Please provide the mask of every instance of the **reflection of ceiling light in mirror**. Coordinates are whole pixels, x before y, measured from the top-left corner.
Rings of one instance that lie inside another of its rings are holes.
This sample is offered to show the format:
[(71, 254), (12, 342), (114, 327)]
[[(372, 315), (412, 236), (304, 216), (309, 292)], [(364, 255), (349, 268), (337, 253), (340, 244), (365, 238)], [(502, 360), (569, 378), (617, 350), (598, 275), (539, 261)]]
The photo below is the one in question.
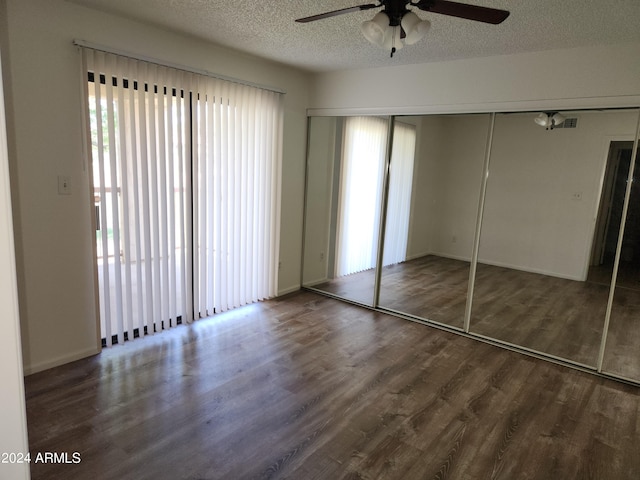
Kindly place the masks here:
[(555, 113), (551, 118), (552, 118), (553, 125), (556, 126), (562, 124), (566, 119), (567, 118), (563, 115), (559, 113)]
[(534, 119), (535, 123), (549, 130), (561, 124), (566, 120), (565, 116), (557, 112), (542, 112)]
[[(422, 19), (412, 12), (407, 12), (401, 17), (399, 26), (397, 18), (393, 23), (385, 12), (378, 12), (371, 20), (363, 22), (361, 26), (361, 30), (366, 39), (371, 43), (391, 51), (391, 57), (396, 50), (402, 49), (403, 44), (410, 45), (416, 43), (425, 36), (430, 27), (430, 22)], [(403, 29), (405, 34), (404, 43), (402, 37), (402, 33)]]
[(540, 125), (540, 126), (548, 128), (551, 124), (551, 122), (548, 114), (544, 113), (540, 113), (534, 120), (536, 124)]

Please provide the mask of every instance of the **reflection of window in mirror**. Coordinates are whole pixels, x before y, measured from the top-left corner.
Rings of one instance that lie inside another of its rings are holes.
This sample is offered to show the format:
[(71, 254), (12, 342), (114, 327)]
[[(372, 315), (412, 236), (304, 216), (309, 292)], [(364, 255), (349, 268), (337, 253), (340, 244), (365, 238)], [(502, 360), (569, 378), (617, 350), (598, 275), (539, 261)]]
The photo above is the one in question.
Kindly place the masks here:
[(345, 120), (338, 216), (336, 260), (336, 276), (343, 276), (375, 268), (377, 254), (377, 240), (380, 226), (379, 221), (381, 212), (387, 132), (387, 120), (376, 117), (350, 117)]
[[(375, 268), (381, 216), (387, 131), (387, 121), (376, 117), (352, 117), (345, 122), (345, 127), (338, 221), (337, 264), (337, 277)], [(406, 256), (416, 135), (415, 126), (397, 122), (394, 127), (393, 144), (390, 170), (383, 265), (404, 261)]]
[[(386, 170), (389, 118), (361, 116), (329, 119), (312, 117), (310, 124), (303, 283), (308, 286), (365, 304), (372, 304), (376, 268), (383, 215), (385, 171)], [(386, 219), (384, 265), (406, 261), (411, 204), (416, 140), (416, 126), (405, 122), (395, 122), (394, 127), (394, 141), (390, 160), (387, 196), (388, 207)]]

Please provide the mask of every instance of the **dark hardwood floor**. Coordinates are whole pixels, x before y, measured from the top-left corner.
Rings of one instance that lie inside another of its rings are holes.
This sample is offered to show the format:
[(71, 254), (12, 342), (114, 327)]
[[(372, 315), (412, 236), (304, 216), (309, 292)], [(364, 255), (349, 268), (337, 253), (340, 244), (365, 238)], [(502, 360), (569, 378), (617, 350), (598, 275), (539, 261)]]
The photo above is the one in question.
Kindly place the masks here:
[(29, 376), (25, 378), (31, 456), (41, 452), (78, 452), (82, 461), (76, 464), (31, 464), (33, 479), (378, 479), (603, 479), (639, 479), (640, 468), (640, 389), (309, 292), (301, 292), (278, 299), (256, 304), (103, 351), (100, 355)]

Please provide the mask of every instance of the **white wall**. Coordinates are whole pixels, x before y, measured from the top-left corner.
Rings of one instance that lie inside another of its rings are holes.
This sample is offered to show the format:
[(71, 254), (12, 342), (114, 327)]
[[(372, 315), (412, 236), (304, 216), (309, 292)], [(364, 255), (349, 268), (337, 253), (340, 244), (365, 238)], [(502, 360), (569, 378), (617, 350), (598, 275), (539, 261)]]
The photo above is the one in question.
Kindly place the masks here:
[(640, 103), (640, 44), (621, 45), (567, 49), (521, 54), (393, 67), (332, 72), (317, 75), (310, 109), (311, 114), (350, 114), (373, 113), (414, 114), (443, 112), (448, 113), (465, 113), (481, 111), (530, 110), (552, 107), (556, 109), (636, 105)]
[(331, 213), (335, 207), (332, 203), (334, 184), (333, 185), (336, 144), (336, 133), (337, 123), (335, 117), (315, 117), (310, 120), (308, 145), (306, 210), (307, 220), (305, 224), (303, 272), (302, 285), (313, 285), (327, 280), (329, 267), (330, 249)]
[[(0, 320), (0, 383), (2, 390), (0, 397), (0, 453), (28, 453), (28, 448), (22, 362), (20, 340), (19, 319), (11, 205), (4, 100), (1, 76), (0, 78), (0, 285), (0, 302), (3, 306), (2, 322)], [(0, 478), (15, 479), (29, 479), (29, 465), (25, 463), (1, 463), (0, 468)]]
[[(8, 18), (8, 46), (11, 92), (8, 102), (10, 144), (15, 145), (13, 200), (14, 204), (24, 366), (27, 374), (98, 352), (92, 244), (89, 185), (82, 148), (81, 127), (81, 88), (79, 55), (71, 40), (78, 39), (149, 57), (279, 88), (287, 92), (285, 99), (282, 217), (279, 289), (280, 293), (297, 289), (299, 285), (306, 134), (305, 109), (308, 103), (308, 74), (215, 46), (196, 39), (57, 0), (0, 0), (6, 3)], [(71, 175), (72, 195), (63, 196), (57, 194), (57, 175)]]

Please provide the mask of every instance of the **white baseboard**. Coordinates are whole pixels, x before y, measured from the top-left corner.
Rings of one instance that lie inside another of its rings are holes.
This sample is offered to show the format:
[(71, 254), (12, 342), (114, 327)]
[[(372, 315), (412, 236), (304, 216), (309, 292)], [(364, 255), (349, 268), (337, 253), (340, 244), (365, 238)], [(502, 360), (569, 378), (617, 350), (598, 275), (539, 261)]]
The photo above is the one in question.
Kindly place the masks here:
[(29, 375), (75, 361), (101, 353), (101, 348), (97, 347), (93, 347), (48, 360), (29, 365), (25, 364), (23, 368), (25, 376)]
[(471, 257), (469, 257), (458, 255), (453, 255), (448, 253), (432, 252), (429, 254), (432, 255), (445, 258), (467, 262), (471, 262)]
[[(477, 263), (521, 271), (543, 275), (570, 280), (582, 282), (586, 280), (585, 274), (577, 275), (570, 275), (544, 269), (540, 269), (504, 262), (500, 262), (479, 258)], [(467, 257), (438, 252), (429, 252), (422, 254), (414, 255), (406, 259), (409, 260), (413, 260), (421, 257), (430, 255), (435, 256), (468, 262), (470, 262), (472, 258)]]
[(298, 284), (292, 286), (281, 289), (279, 289), (277, 293), (277, 297), (283, 296), (297, 291), (302, 287)]
[(413, 260), (426, 256), (430, 255), (433, 253), (431, 252), (425, 252), (421, 253), (417, 253), (409, 256), (407, 256), (406, 261)]
[(478, 263), (488, 265), (511, 269), (525, 272), (537, 274), (559, 278), (564, 279), (576, 281), (585, 281), (585, 279), (578, 275), (578, 276), (569, 275), (543, 269), (532, 268), (527, 266), (517, 265), (507, 263), (491, 261), (483, 259), (478, 259)]

